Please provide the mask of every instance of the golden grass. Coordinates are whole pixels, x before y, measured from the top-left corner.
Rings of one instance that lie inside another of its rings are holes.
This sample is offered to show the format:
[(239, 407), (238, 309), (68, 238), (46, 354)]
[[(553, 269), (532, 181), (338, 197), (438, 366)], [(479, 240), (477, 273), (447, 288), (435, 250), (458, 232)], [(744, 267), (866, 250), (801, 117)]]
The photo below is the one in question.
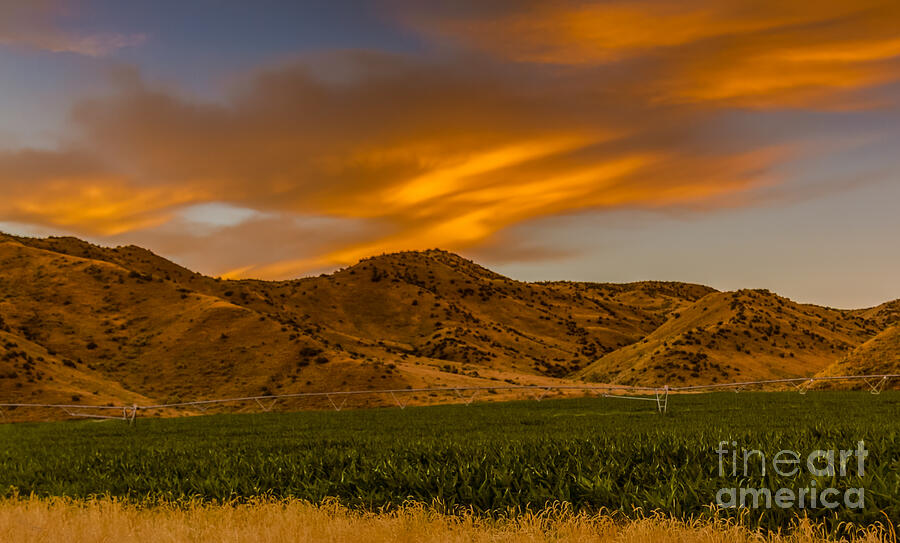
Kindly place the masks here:
[[(64, 542), (69, 543), (189, 542), (264, 543), (315, 541), (346, 542), (525, 542), (576, 541), (580, 542), (791, 543), (808, 543), (827, 541), (819, 527), (800, 519), (786, 535), (757, 533), (723, 520), (682, 522), (658, 515), (621, 523), (606, 515), (576, 514), (562, 508), (492, 520), (468, 514), (444, 515), (422, 506), (413, 505), (388, 513), (368, 513), (353, 511), (332, 503), (314, 505), (299, 501), (261, 501), (245, 505), (220, 505), (198, 504), (139, 507), (111, 499), (76, 501), (65, 499), (14, 498), (0, 502), (0, 541), (12, 543)], [(844, 541), (865, 542), (897, 541), (892, 529), (876, 526), (852, 531)]]

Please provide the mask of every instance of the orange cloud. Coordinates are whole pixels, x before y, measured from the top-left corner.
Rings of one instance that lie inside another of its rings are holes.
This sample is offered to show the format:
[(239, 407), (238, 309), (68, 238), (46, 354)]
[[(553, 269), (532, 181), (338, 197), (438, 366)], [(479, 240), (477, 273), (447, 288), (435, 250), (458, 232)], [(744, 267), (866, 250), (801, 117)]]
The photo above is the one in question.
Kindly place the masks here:
[(0, 154), (0, 185), (3, 189), (3, 197), (0, 201), (0, 216), (6, 220), (74, 229), (79, 231), (106, 236), (157, 226), (166, 222), (171, 218), (170, 210), (206, 198), (199, 189), (190, 187), (138, 186), (127, 176), (111, 172), (92, 157), (75, 152), (21, 151)]
[[(359, 53), (337, 58), (351, 67), (380, 64), (385, 70), (337, 84), (317, 79), (303, 63), (258, 75), (226, 105), (197, 104), (148, 87), (138, 79), (126, 77), (118, 95), (81, 103), (73, 113), (74, 128), (80, 132), (79, 149), (55, 152), (28, 152), (0, 155), (0, 183), (12, 187), (0, 211), (6, 219), (62, 227), (94, 235), (153, 240), (152, 230), (167, 229), (179, 207), (207, 202), (220, 202), (285, 217), (329, 217), (340, 222), (365, 221), (369, 226), (329, 238), (331, 242), (300, 254), (268, 257), (235, 247), (247, 260), (222, 262), (212, 273), (252, 277), (283, 278), (354, 261), (374, 253), (439, 246), (457, 250), (487, 244), (512, 225), (550, 215), (623, 206), (659, 206), (699, 201), (719, 194), (745, 190), (764, 179), (757, 169), (778, 160), (772, 155), (732, 150), (702, 136), (695, 120), (674, 109), (636, 102), (622, 105), (627, 92), (598, 101), (592, 87), (560, 85), (556, 79), (534, 80), (532, 74), (496, 74), (494, 65), (455, 64), (434, 66), (404, 57)], [(294, 227), (268, 222), (273, 231), (265, 235), (280, 238)], [(157, 248), (172, 243), (171, 237), (156, 237)], [(748, 168), (744, 156), (754, 156), (753, 168)], [(523, 93), (523, 77), (532, 83)]]
[(430, 35), (435, 35), (515, 61), (579, 66), (635, 62), (653, 71), (639, 85), (662, 101), (726, 101), (738, 106), (769, 107), (831, 105), (844, 99), (846, 92), (900, 79), (900, 44), (895, 33), (900, 20), (900, 5), (890, 0), (863, 0), (851, 3), (833, 0), (811, 3), (807, 1), (741, 1), (689, 0), (682, 2), (639, 0), (604, 2), (565, 1), (552, 3), (522, 2), (503, 10), (486, 10), (476, 3), (459, 5), (450, 13), (423, 4), (403, 5), (404, 21)]
[(30, 0), (22, 2), (15, 1), (7, 2), (0, 2), (0, 44), (15, 44), (55, 52), (66, 52), (95, 57), (105, 56), (119, 49), (140, 45), (147, 39), (144, 34), (130, 34), (110, 33), (81, 35), (63, 30), (56, 23), (55, 18), (65, 13), (70, 7), (60, 2), (51, 0)]
[(778, 25), (804, 22), (812, 17), (796, 13), (780, 15), (764, 11), (753, 13), (734, 9), (734, 4), (725, 2), (563, 2), (549, 3), (523, 3), (508, 10), (494, 12), (486, 16), (478, 8), (457, 10), (452, 16), (423, 5), (413, 6), (405, 18), (412, 25), (519, 61), (570, 64), (608, 62), (642, 54), (653, 49), (678, 46), (721, 36), (759, 31)]
[[(754, 189), (779, 183), (775, 168), (796, 158), (807, 134), (744, 131), (734, 122), (733, 111), (744, 108), (838, 110), (867, 105), (867, 92), (900, 79), (896, 61), (900, 44), (891, 29), (898, 20), (894, 6), (870, 1), (862, 7), (829, 1), (814, 11), (794, 3), (691, 2), (674, 4), (648, 1), (632, 3), (515, 3), (505, 9), (479, 5), (448, 15), (413, 6), (407, 22), (465, 45), (442, 56), (413, 56), (361, 51), (325, 52), (250, 75), (239, 90), (219, 103), (200, 103), (146, 84), (136, 73), (120, 73), (114, 93), (78, 103), (71, 115), (73, 143), (54, 151), (0, 153), (1, 219), (67, 228), (78, 233), (146, 244), (165, 253), (192, 254), (175, 232), (204, 247), (202, 271), (239, 277), (287, 278), (386, 251), (440, 247), (454, 250), (492, 247), (514, 226), (551, 216), (628, 207), (654, 208), (752, 203)], [(210, 201), (256, 211), (261, 215), (243, 223), (197, 233), (177, 214), (180, 208)], [(504, 249), (505, 254), (547, 254), (537, 246)]]
[(107, 236), (158, 226), (170, 220), (172, 216), (166, 211), (198, 200), (198, 193), (188, 188), (175, 189), (156, 187), (143, 190), (126, 184), (116, 179), (58, 179), (44, 184), (36, 190), (30, 190), (18, 197), (8, 197), (6, 206), (0, 204), (0, 213), (14, 220), (63, 227), (74, 227)]

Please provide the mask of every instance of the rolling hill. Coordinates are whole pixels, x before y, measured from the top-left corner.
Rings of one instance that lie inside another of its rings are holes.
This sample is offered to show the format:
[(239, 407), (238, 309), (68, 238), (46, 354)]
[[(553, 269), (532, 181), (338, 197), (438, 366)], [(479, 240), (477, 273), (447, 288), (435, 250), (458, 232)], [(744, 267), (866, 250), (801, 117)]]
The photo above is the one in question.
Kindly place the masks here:
[(330, 274), (288, 281), (226, 280), (199, 275), (138, 246), (104, 248), (73, 238), (31, 238), (0, 235), (0, 401), (109, 403), (156, 402), (244, 395), (361, 389), (506, 384), (550, 384), (573, 379), (635, 384), (700, 383), (815, 374), (842, 360), (876, 360), (869, 344), (890, 344), (900, 305), (896, 302), (865, 310), (844, 311), (796, 303), (765, 291), (720, 292), (701, 285), (667, 282), (616, 284), (563, 282), (530, 283), (511, 280), (454, 254), (436, 250), (378, 255)]
[(856, 375), (891, 374), (900, 374), (900, 325), (895, 325), (888, 328), (856, 348), (841, 359), (825, 368), (819, 375), (823, 376)]
[(629, 384), (648, 383), (697, 384), (713, 382), (742, 381), (807, 376), (819, 371), (877, 333), (877, 321), (849, 312), (809, 305), (801, 305), (767, 291), (744, 290), (735, 292), (719, 292), (710, 294), (668, 321), (641, 341), (604, 356), (583, 371), (582, 375), (588, 379)]

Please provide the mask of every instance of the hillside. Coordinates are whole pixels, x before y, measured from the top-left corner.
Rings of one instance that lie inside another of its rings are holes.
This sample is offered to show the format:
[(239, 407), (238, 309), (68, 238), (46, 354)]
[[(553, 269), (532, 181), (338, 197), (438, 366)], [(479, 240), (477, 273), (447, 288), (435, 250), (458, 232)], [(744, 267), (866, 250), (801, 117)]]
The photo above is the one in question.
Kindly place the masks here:
[(701, 285), (667, 282), (616, 284), (563, 282), (529, 283), (511, 280), (454, 254), (438, 250), (378, 255), (331, 274), (286, 281), (226, 280), (199, 275), (137, 246), (103, 248), (74, 238), (29, 238), (0, 235), (0, 399), (21, 401), (148, 402), (309, 391), (505, 384), (550, 384), (576, 379), (657, 385), (813, 375), (882, 333), (900, 314), (898, 302), (864, 310), (845, 311), (799, 304), (764, 291), (721, 292)]
[(824, 376), (856, 375), (867, 374), (900, 374), (900, 300), (894, 300), (869, 309), (860, 310), (853, 313), (867, 319), (880, 329), (880, 333), (854, 349), (841, 358), (821, 371), (819, 375)]
[(873, 338), (851, 351), (844, 357), (823, 370), (819, 375), (826, 376), (884, 374), (900, 374), (900, 325), (895, 325), (886, 329)]
[(194, 274), (142, 249), (131, 247), (104, 249), (70, 238), (34, 240), (19, 238), (19, 242), (74, 256), (113, 263), (150, 278), (213, 297), (270, 316), (360, 360), (371, 359), (373, 355), (440, 360), (462, 364), (478, 362), (482, 368), (515, 369), (527, 374), (563, 376), (599, 353), (609, 352), (642, 338), (677, 310), (711, 291), (708, 287), (659, 283), (638, 283), (630, 285), (603, 285), (566, 283), (528, 284), (507, 279), (455, 255), (441, 251), (399, 253), (371, 258), (331, 275), (282, 282), (222, 281)]
[[(653, 283), (629, 285), (529, 284), (510, 280), (455, 255), (441, 251), (400, 253), (372, 258), (330, 275), (283, 282), (229, 281), (201, 276), (137, 247), (102, 248), (73, 238), (39, 239), (3, 236), (0, 245), (0, 314), (10, 332), (55, 355), (33, 357), (43, 373), (59, 364), (119, 386), (99, 387), (120, 400), (142, 397), (158, 402), (240, 395), (332, 390), (502, 383), (543, 384), (568, 375), (596, 356), (640, 339), (674, 312), (709, 291), (707, 287)], [(100, 400), (74, 384), (58, 394), (47, 382), (10, 369), (0, 391), (7, 397), (38, 399), (74, 397)], [(77, 383), (71, 375), (63, 381)]]
[(852, 313), (866, 319), (879, 329), (884, 329), (900, 322), (900, 300), (893, 300), (871, 308), (854, 311)]
[(607, 381), (627, 384), (650, 383), (693, 384), (782, 378), (813, 375), (878, 333), (878, 320), (850, 312), (796, 303), (766, 291), (743, 290), (735, 292), (720, 292), (709, 294), (671, 319), (639, 342), (604, 356), (584, 370), (581, 375), (590, 380)]
[[(26, 246), (14, 241), (0, 242), (0, 315), (8, 329), (78, 368), (119, 384), (126, 390), (159, 401), (232, 394), (333, 386), (333, 379), (355, 381), (369, 377), (349, 363), (346, 356), (329, 349), (300, 331), (290, 330), (265, 315), (212, 296), (102, 260), (81, 258)], [(53, 361), (36, 362), (36, 371), (47, 371)], [(20, 374), (16, 383), (4, 383), (3, 394), (8, 395), (7, 390), (28, 376)]]
[(124, 403), (141, 403), (149, 400), (144, 396), (126, 391), (119, 383), (104, 377), (99, 373), (69, 359), (60, 357), (54, 353), (24, 338), (12, 334), (0, 323), (0, 391), (0, 403), (37, 403), (76, 404), (82, 401), (95, 405), (101, 405), (116, 401), (116, 406)]

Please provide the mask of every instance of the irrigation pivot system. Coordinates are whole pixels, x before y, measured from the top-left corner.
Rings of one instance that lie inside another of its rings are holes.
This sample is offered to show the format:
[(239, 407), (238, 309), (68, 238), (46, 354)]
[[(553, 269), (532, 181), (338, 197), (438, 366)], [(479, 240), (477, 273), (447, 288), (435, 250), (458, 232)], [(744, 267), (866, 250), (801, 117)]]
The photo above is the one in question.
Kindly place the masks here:
[(156, 414), (179, 412), (187, 414), (204, 414), (212, 407), (243, 406), (242, 411), (249, 405), (257, 411), (270, 412), (278, 405), (293, 400), (324, 399), (336, 411), (342, 411), (350, 398), (368, 396), (388, 399), (401, 409), (405, 408), (415, 394), (426, 394), (430, 396), (446, 395), (454, 401), (470, 405), (482, 393), (517, 392), (526, 393), (538, 402), (552, 391), (579, 393), (617, 399), (654, 402), (659, 414), (667, 413), (670, 394), (708, 392), (730, 390), (737, 393), (748, 389), (765, 390), (794, 390), (805, 395), (816, 383), (857, 381), (865, 384), (872, 394), (880, 394), (889, 381), (900, 377), (900, 373), (875, 375), (836, 376), (778, 379), (674, 387), (667, 385), (659, 387), (593, 384), (472, 386), (468, 387), (440, 387), (295, 393), (291, 394), (251, 396), (146, 405), (112, 406), (65, 404), (0, 403), (0, 421), (8, 420), (7, 412), (22, 409), (61, 410), (70, 417), (101, 419), (116, 419), (134, 422), (139, 413)]

